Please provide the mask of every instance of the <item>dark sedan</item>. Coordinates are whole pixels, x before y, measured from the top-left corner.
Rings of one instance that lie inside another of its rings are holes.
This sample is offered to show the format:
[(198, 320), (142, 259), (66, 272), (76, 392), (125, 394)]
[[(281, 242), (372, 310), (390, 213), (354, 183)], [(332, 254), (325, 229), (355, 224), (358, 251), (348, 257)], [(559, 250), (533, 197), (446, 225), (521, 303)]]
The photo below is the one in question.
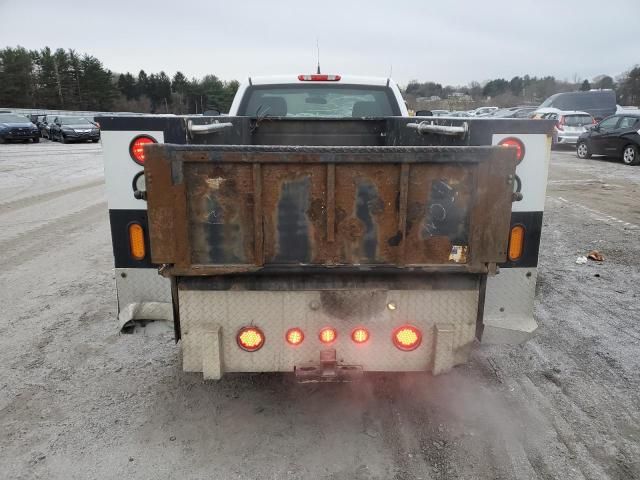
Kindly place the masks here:
[(50, 132), (50, 128), (53, 123), (56, 116), (57, 115), (45, 115), (39, 125), (41, 137), (44, 138), (50, 139), (49, 132)]
[(529, 118), (533, 113), (537, 107), (513, 107), (509, 108), (501, 109), (492, 113), (489, 117), (504, 118)]
[(582, 159), (589, 158), (594, 154), (611, 156), (622, 159), (623, 163), (630, 165), (640, 165), (640, 113), (633, 112), (614, 115), (606, 118), (589, 129), (579, 137), (576, 146), (577, 156)]
[(63, 143), (82, 141), (87, 141), (98, 142), (100, 138), (100, 131), (97, 125), (83, 117), (59, 116), (55, 120), (50, 126), (49, 137), (53, 142), (57, 140)]
[(0, 143), (3, 143), (11, 141), (18, 141), (27, 142), (31, 140), (35, 143), (39, 142), (40, 136), (39, 129), (27, 118), (23, 116), (12, 114), (0, 114)]

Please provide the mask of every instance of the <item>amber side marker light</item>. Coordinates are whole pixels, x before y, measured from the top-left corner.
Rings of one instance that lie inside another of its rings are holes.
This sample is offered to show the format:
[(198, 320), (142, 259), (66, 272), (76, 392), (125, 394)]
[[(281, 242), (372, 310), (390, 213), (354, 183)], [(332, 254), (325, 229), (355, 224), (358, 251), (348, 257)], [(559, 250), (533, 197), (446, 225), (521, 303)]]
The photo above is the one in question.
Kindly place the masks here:
[(524, 157), (525, 153), (525, 149), (524, 145), (522, 141), (514, 137), (510, 137), (504, 139), (499, 142), (498, 146), (509, 147), (516, 147), (516, 155), (518, 163), (520, 163)]
[(367, 329), (363, 328), (357, 328), (352, 331), (351, 336), (353, 342), (357, 344), (361, 344), (366, 343), (369, 339), (369, 333)]
[(144, 146), (150, 144), (157, 143), (157, 141), (152, 137), (148, 135), (139, 135), (132, 140), (129, 147), (129, 151), (132, 159), (140, 165), (144, 166), (145, 160)]
[(514, 225), (511, 229), (509, 238), (508, 257), (510, 261), (515, 261), (521, 258), (523, 254), (524, 246), (525, 230), (524, 226), (520, 225)]
[(422, 338), (421, 331), (412, 325), (406, 325), (396, 329), (393, 333), (393, 337), (392, 337), (394, 345), (401, 350), (406, 351), (410, 351), (416, 349), (420, 345)]
[(329, 344), (335, 341), (337, 337), (337, 332), (334, 328), (328, 327), (323, 329), (322, 329), (319, 334), (319, 338), (322, 343)]
[(128, 228), (129, 240), (130, 254), (133, 259), (138, 261), (144, 259), (145, 255), (145, 250), (144, 231), (141, 225), (137, 223), (131, 223)]
[(300, 344), (304, 341), (304, 335), (303, 331), (299, 328), (292, 328), (287, 331), (285, 336), (287, 343), (293, 346), (296, 346)]
[(240, 329), (237, 335), (237, 340), (238, 346), (244, 350), (249, 352), (253, 352), (258, 350), (262, 347), (264, 343), (265, 337), (263, 333), (259, 328), (255, 327), (245, 327)]

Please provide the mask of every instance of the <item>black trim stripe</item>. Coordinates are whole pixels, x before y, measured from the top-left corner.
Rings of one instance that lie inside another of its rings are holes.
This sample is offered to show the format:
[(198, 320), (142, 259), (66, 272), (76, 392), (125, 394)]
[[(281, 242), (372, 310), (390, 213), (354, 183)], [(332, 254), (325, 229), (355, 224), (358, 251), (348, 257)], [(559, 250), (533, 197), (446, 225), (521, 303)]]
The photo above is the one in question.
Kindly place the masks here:
[[(109, 210), (114, 258), (116, 268), (156, 268), (157, 266), (150, 261), (150, 248), (148, 230), (147, 214), (146, 210)], [(511, 221), (511, 226), (522, 224), (525, 229), (524, 252), (522, 257), (516, 261), (508, 261), (500, 264), (500, 268), (526, 268), (537, 267), (543, 216), (543, 211), (533, 212), (512, 212)], [(128, 227), (131, 222), (137, 222), (143, 227), (145, 234), (145, 243), (146, 255), (145, 259), (138, 261), (131, 257), (129, 249)]]
[(100, 124), (101, 131), (163, 131), (165, 143), (185, 144), (187, 141), (186, 120), (182, 117), (136, 116), (99, 116), (94, 119)]

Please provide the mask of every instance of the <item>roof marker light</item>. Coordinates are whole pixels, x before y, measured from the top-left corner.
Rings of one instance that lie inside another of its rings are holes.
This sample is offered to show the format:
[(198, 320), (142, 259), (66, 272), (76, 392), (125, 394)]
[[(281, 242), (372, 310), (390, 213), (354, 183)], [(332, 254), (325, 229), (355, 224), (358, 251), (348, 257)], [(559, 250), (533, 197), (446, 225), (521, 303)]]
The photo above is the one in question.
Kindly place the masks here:
[(341, 81), (341, 76), (339, 75), (315, 74), (306, 75), (301, 74), (297, 76), (299, 81)]

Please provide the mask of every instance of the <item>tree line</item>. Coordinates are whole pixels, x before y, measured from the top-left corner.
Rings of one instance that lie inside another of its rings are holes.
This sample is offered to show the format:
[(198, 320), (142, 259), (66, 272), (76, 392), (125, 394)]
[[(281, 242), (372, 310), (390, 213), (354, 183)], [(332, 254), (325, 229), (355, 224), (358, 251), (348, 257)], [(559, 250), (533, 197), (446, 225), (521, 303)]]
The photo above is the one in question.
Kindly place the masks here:
[(28, 50), (22, 47), (8, 47), (0, 50), (0, 107), (102, 111), (124, 111), (148, 113), (199, 113), (213, 109), (228, 111), (239, 84), (234, 80), (226, 82), (213, 75), (207, 75), (201, 79), (189, 79), (179, 71), (171, 78), (164, 72), (147, 74), (143, 69), (135, 75), (128, 73), (117, 74), (104, 67), (101, 61), (87, 54), (80, 54), (72, 49), (67, 50), (59, 49), (54, 51), (47, 47), (40, 50)]
[(413, 104), (428, 101), (436, 102), (440, 100), (452, 99), (451, 102), (460, 102), (460, 94), (465, 95), (467, 103), (474, 102), (481, 102), (489, 100), (497, 106), (509, 106), (521, 104), (538, 104), (548, 97), (556, 93), (581, 90), (586, 91), (592, 89), (612, 89), (616, 91), (617, 99), (619, 104), (632, 106), (640, 106), (640, 66), (636, 66), (618, 77), (617, 81), (609, 75), (599, 75), (591, 80), (585, 79), (581, 81), (577, 79), (573, 81), (560, 80), (552, 76), (539, 77), (527, 75), (521, 76), (516, 76), (509, 80), (502, 78), (492, 79), (482, 84), (478, 82), (472, 82), (466, 86), (456, 86), (444, 85), (434, 82), (420, 82), (416, 80), (409, 82), (405, 90), (408, 101)]
[[(170, 77), (164, 72), (148, 73), (141, 69), (138, 73), (115, 73), (104, 67), (100, 60), (87, 54), (81, 54), (72, 49), (58, 49), (54, 51), (48, 47), (38, 50), (28, 50), (19, 46), (0, 49), (0, 107), (158, 113), (192, 114), (214, 109), (227, 112), (239, 85), (236, 80), (224, 81), (213, 75), (188, 79), (180, 70)], [(420, 82), (416, 80), (409, 82), (403, 93), (410, 104), (416, 105), (419, 99), (441, 98), (443, 103), (465, 103), (469, 106), (489, 101), (496, 106), (511, 106), (525, 103), (538, 104), (550, 95), (561, 92), (599, 88), (610, 88), (616, 90), (619, 104), (640, 106), (640, 66), (636, 66), (615, 79), (608, 75), (601, 75), (590, 80), (559, 80), (552, 76), (539, 77), (527, 75), (514, 77), (509, 80), (502, 78), (492, 79), (482, 84), (474, 81), (465, 86), (450, 86), (430, 81)], [(456, 105), (441, 105), (451, 108)]]

